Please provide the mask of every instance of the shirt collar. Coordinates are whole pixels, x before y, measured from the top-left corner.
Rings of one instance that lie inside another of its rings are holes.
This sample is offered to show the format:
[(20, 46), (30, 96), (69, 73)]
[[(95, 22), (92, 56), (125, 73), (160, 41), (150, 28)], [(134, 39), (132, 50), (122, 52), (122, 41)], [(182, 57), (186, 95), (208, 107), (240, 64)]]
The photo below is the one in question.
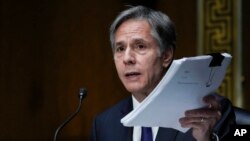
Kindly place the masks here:
[(133, 108), (134, 109), (140, 105), (140, 102), (136, 100), (136, 99), (132, 94), (132, 98)]

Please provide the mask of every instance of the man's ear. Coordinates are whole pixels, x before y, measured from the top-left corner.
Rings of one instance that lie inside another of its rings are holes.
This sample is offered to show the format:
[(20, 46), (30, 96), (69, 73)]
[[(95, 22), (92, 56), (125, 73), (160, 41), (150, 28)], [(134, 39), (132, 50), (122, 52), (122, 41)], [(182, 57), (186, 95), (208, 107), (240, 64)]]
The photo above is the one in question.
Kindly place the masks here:
[(170, 49), (166, 49), (163, 53), (162, 56), (163, 62), (162, 63), (164, 64), (162, 64), (164, 68), (170, 67), (169, 66), (173, 59), (174, 53), (174, 49), (172, 48), (168, 48)]

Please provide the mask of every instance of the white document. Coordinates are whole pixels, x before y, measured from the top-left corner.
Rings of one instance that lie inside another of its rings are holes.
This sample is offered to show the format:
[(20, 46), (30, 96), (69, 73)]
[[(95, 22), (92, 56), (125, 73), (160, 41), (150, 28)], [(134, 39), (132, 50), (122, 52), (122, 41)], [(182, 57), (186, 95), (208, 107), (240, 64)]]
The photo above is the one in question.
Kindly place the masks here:
[(203, 97), (215, 91), (219, 87), (221, 83), (224, 78), (227, 68), (231, 61), (231, 55), (226, 53), (221, 53), (225, 57), (222, 61), (220, 66), (209, 67), (211, 60), (212, 62), (213, 57), (209, 55), (198, 56), (194, 57), (188, 57), (176, 60), (174, 60), (168, 71), (156, 87), (144, 101), (140, 103), (140, 105), (123, 118), (122, 117), (121, 122), (124, 126), (133, 127), (131, 126), (162, 127), (173, 128), (182, 132), (186, 132), (189, 128), (182, 128), (179, 122), (179, 118), (184, 117), (184, 111), (199, 108), (206, 106), (202, 100)]

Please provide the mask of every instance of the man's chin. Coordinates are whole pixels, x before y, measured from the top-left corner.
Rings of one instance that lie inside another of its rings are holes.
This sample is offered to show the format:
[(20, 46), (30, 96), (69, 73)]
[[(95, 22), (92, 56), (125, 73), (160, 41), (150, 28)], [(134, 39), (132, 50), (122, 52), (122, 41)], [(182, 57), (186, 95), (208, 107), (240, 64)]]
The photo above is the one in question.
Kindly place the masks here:
[(127, 82), (123, 83), (123, 84), (128, 92), (133, 93), (139, 93), (144, 91), (145, 89), (145, 85), (142, 85), (144, 84), (140, 81), (136, 81), (138, 82)]
[(127, 91), (133, 94), (136, 93), (142, 93), (142, 89), (137, 87), (126, 87)]

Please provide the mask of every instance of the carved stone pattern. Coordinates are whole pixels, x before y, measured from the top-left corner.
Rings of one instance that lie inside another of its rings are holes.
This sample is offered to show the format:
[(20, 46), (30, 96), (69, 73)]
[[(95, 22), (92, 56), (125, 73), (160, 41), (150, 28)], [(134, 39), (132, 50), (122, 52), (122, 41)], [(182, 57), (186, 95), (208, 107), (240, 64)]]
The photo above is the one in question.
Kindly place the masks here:
[[(203, 48), (204, 46), (203, 52), (204, 54), (208, 53), (219, 52), (227, 52), (233, 55), (233, 47), (234, 37), (233, 39), (234, 32), (233, 28), (234, 22), (233, 24), (234, 18), (233, 11), (234, 9), (233, 4), (233, 0), (204, 0), (203, 5), (203, 14), (204, 12), (203, 18), (204, 22), (203, 28)], [(234, 90), (233, 83), (233, 61), (232, 61), (228, 69), (224, 80), (222, 84), (218, 90), (218, 93), (227, 97), (233, 101), (234, 100), (233, 93), (233, 88)]]

